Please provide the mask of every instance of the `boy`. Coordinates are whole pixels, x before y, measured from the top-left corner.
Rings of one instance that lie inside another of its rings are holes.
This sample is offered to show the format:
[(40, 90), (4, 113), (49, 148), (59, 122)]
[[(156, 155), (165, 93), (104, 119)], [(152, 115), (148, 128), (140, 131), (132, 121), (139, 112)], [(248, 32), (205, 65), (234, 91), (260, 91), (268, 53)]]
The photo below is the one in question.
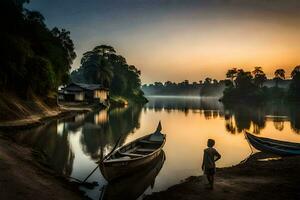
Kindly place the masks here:
[(221, 156), (213, 146), (215, 145), (215, 141), (212, 139), (208, 139), (207, 144), (208, 148), (205, 149), (204, 152), (203, 158), (202, 169), (206, 175), (210, 186), (210, 189), (213, 189), (214, 181), (214, 176), (216, 169), (215, 162), (221, 158)]

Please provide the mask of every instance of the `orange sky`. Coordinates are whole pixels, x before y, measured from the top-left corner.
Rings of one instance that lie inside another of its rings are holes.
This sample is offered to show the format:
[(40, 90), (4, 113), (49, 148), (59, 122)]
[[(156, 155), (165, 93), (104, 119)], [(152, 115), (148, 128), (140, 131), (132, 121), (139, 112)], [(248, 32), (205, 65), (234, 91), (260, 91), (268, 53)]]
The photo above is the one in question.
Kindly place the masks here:
[(145, 1), (133, 0), (92, 0), (88, 1), (76, 0), (46, 0), (42, 1), (32, 1), (29, 7), (40, 11), (45, 15), (47, 25), (51, 27), (56, 26), (65, 28), (71, 31), (71, 35), (75, 45), (75, 49), (78, 56), (73, 65), (73, 69), (78, 68), (83, 53), (100, 44), (108, 44), (114, 46), (118, 53), (127, 58), (128, 63), (137, 66), (142, 72), (142, 80), (144, 84), (156, 81), (181, 81), (185, 79), (192, 81), (198, 81), (210, 77), (218, 79), (224, 79), (227, 68), (234, 67), (242, 67), (249, 70), (256, 66), (262, 66), (268, 77), (272, 77), (276, 68), (285, 68), (288, 75), (295, 66), (300, 64), (300, 1), (296, 0), (186, 0), (149, 0)]

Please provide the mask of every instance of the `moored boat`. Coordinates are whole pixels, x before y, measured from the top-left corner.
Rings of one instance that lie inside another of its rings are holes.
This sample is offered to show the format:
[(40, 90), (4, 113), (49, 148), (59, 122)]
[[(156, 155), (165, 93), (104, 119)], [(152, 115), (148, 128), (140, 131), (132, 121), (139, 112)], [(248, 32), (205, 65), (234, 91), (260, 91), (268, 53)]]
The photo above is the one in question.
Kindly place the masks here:
[(163, 150), (162, 149), (159, 156), (150, 162), (147, 166), (133, 174), (129, 176), (123, 177), (125, 178), (120, 178), (108, 183), (109, 184), (105, 187), (103, 196), (103, 200), (117, 200), (124, 199), (124, 194), (126, 194), (126, 199), (131, 200), (135, 200), (139, 197), (144, 193), (146, 189), (150, 187), (153, 188), (155, 181), (156, 176), (158, 175), (160, 171), (163, 166), (165, 159), (165, 154)]
[(268, 138), (261, 137), (255, 136), (252, 134), (248, 132), (245, 132), (247, 138), (251, 145), (258, 150), (265, 152), (267, 152), (282, 156), (300, 155), (300, 144), (291, 142), (276, 140)]
[(155, 132), (142, 137), (135, 140), (125, 145), (118, 148), (114, 151), (99, 164), (99, 167), (103, 175), (107, 181), (111, 181), (124, 176), (129, 175), (141, 169), (149, 164), (153, 160), (159, 156), (162, 149), (165, 143), (166, 139), (166, 135), (161, 133), (161, 123), (159, 122), (158, 126)]

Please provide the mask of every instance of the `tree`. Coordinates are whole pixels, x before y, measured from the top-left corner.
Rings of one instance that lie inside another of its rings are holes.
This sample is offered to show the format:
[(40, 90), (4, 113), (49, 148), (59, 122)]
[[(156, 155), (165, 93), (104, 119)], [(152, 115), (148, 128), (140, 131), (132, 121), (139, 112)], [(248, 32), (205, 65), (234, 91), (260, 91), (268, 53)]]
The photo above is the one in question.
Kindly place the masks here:
[(237, 88), (242, 89), (248, 89), (252, 87), (253, 87), (252, 80), (253, 76), (252, 76), (251, 72), (247, 72), (246, 70), (246, 72), (242, 69), (238, 69), (237, 71), (237, 75), (235, 80), (235, 84)]
[(289, 91), (289, 95), (290, 99), (295, 100), (299, 100), (300, 98), (300, 65), (298, 66), (296, 66), (291, 73), (292, 81), (290, 85)]
[(234, 85), (234, 80), (237, 76), (238, 71), (237, 68), (231, 68), (233, 69), (229, 69), (226, 74), (226, 77), (230, 79), (233, 85)]
[(211, 84), (212, 82), (212, 78), (206, 77), (208, 78), (205, 78), (204, 84)]
[(90, 83), (101, 84), (110, 89), (110, 94), (112, 95), (133, 98), (138, 101), (145, 102), (145, 99), (141, 90), (141, 71), (137, 69), (134, 65), (127, 64), (126, 60), (122, 55), (117, 55), (115, 50), (112, 46), (106, 45), (98, 45), (91, 50), (83, 54), (81, 61), (81, 65), (79, 69), (72, 72), (72, 80), (76, 80), (85, 83)]
[(283, 80), (285, 79), (285, 70), (283, 69), (277, 69), (274, 73), (275, 77), (274, 78), (276, 88), (278, 88), (278, 83)]
[(98, 51), (100, 50), (95, 48), (91, 51), (89, 51), (83, 54), (81, 61), (82, 68), (84, 69), (84, 76), (87, 83), (101, 84), (106, 87), (110, 87), (111, 82), (113, 77), (113, 74), (112, 67), (105, 56), (106, 56), (105, 52), (103, 55), (102, 51)]
[(297, 78), (298, 75), (299, 77), (300, 71), (300, 65), (298, 66), (296, 66), (291, 73), (291, 75), (292, 79)]
[(1, 8), (6, 11), (1, 13), (2, 24), (2, 28), (0, 40), (1, 44), (0, 49), (1, 53), (0, 58), (0, 66), (3, 69), (0, 74), (0, 89), (2, 92), (8, 90), (16, 93), (19, 97), (24, 98), (29, 97), (29, 91), (39, 95), (42, 97), (47, 97), (49, 93), (53, 94), (57, 91), (57, 87), (67, 82), (73, 60), (76, 56), (73, 43), (70, 37), (70, 32), (63, 29), (62, 31), (56, 29), (53, 33), (45, 24), (43, 15), (36, 11), (31, 11), (24, 8), (22, 4), (30, 2), (27, 0), (2, 0), (0, 3)]
[(261, 88), (263, 84), (267, 79), (267, 78), (264, 72), (263, 73), (262, 67), (255, 67), (253, 71), (252, 72), (253, 76), (254, 75), (253, 81), (254, 79), (254, 83), (257, 87)]

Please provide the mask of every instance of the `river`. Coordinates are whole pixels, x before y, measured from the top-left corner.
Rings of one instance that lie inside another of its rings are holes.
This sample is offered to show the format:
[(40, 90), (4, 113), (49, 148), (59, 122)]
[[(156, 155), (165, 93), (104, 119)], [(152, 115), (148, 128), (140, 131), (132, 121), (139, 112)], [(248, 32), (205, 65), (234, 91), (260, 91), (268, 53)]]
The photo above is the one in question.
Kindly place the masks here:
[[(155, 130), (160, 119), (162, 123), (162, 132), (168, 136), (164, 148), (165, 158), (154, 173), (149, 172), (142, 176), (150, 179), (144, 187), (136, 188), (141, 200), (143, 195), (158, 191), (164, 190), (190, 176), (202, 175), (201, 166), (203, 150), (206, 146), (207, 139), (212, 138), (216, 141), (215, 148), (222, 154), (222, 159), (216, 163), (218, 167), (223, 167), (235, 165), (250, 155), (251, 149), (244, 136), (243, 130), (248, 130), (260, 136), (289, 141), (300, 142), (300, 107), (296, 106), (276, 105), (269, 104), (262, 106), (249, 106), (243, 105), (226, 107), (215, 98), (185, 97), (148, 97), (149, 101), (144, 107), (136, 106), (131, 106), (109, 110), (103, 110), (77, 115), (71, 118), (54, 121), (30, 130), (16, 132), (13, 137), (17, 143), (31, 147), (44, 153), (44, 157), (52, 168), (59, 173), (83, 180), (96, 166), (96, 161), (100, 159), (101, 153), (106, 154), (112, 149), (119, 137), (123, 136), (121, 144), (127, 143), (137, 138), (150, 133)], [(100, 188), (107, 183), (98, 169), (87, 181), (97, 181), (99, 186), (92, 190), (81, 188), (86, 191), (88, 196), (98, 200), (101, 193)], [(135, 185), (140, 183), (134, 179), (128, 179), (133, 183), (131, 189), (135, 189)], [(119, 192), (110, 187), (109, 192), (115, 193)]]

